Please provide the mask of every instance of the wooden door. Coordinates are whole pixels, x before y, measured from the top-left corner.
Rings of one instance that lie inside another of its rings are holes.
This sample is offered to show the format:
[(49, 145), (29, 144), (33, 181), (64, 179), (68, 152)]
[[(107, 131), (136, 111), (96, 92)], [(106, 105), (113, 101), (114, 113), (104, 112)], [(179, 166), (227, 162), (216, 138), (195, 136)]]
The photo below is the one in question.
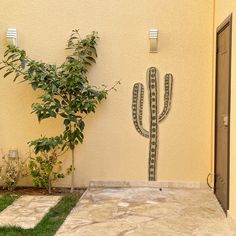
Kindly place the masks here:
[(227, 212), (229, 205), (229, 145), (230, 119), (230, 85), (231, 63), (231, 34), (232, 16), (230, 16), (218, 27), (217, 32), (216, 42), (217, 46), (216, 55), (216, 92), (215, 121), (215, 175), (214, 192), (224, 211)]

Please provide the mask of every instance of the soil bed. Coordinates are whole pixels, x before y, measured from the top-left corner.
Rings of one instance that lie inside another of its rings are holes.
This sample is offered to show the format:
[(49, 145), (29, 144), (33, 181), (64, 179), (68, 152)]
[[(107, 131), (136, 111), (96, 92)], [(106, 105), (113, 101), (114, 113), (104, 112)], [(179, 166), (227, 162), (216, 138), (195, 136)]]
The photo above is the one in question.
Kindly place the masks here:
[[(0, 187), (0, 195), (10, 194), (21, 195), (49, 195), (48, 191), (46, 189), (33, 187), (18, 187), (13, 191), (9, 191)], [(69, 194), (70, 192), (70, 188), (53, 188), (52, 191), (51, 195), (62, 195)], [(76, 195), (80, 195), (80, 196), (85, 192), (86, 188), (75, 188), (74, 193), (72, 194)]]

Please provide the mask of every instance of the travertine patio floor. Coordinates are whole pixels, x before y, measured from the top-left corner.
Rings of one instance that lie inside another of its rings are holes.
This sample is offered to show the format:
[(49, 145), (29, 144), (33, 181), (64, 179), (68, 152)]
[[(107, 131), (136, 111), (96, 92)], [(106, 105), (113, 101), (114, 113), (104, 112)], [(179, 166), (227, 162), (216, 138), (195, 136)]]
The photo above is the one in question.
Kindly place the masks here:
[(210, 190), (204, 189), (171, 189), (165, 188), (161, 191), (157, 188), (118, 188), (110, 189), (90, 189), (84, 196), (70, 214), (56, 235), (59, 236), (120, 236), (124, 235), (151, 236), (185, 236), (189, 235), (206, 236), (236, 236), (236, 227), (230, 223), (225, 216), (213, 194)]
[(57, 204), (61, 197), (59, 196), (33, 196), (26, 195), (22, 196), (0, 213), (0, 226), (18, 226), (26, 229), (30, 228), (34, 228), (41, 220), (45, 214), (49, 211), (50, 208)]

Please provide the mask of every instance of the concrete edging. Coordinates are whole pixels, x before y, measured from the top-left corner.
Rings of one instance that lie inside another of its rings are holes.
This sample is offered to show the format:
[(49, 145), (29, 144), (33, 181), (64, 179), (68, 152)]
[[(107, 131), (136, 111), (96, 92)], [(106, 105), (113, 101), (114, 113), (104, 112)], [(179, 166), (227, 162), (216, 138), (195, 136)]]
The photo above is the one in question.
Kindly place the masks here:
[(146, 181), (96, 181), (94, 180), (89, 182), (89, 188), (121, 188), (130, 187), (128, 188), (137, 187), (141, 187), (160, 188), (183, 188), (192, 189), (190, 188), (197, 189), (204, 189), (208, 188), (207, 184), (202, 182), (194, 181)]

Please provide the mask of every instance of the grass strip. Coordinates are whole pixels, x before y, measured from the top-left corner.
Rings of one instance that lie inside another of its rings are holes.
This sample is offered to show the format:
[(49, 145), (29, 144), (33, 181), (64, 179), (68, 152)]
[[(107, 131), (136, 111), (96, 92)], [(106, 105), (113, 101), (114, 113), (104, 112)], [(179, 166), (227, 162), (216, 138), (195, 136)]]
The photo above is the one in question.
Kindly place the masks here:
[(13, 203), (19, 196), (17, 195), (3, 194), (5, 195), (0, 196), (0, 212), (5, 209), (5, 208)]
[(23, 229), (19, 227), (0, 227), (0, 236), (53, 236), (59, 228), (66, 218), (70, 211), (74, 208), (80, 197), (81, 196), (71, 195), (66, 195), (59, 201), (57, 205), (50, 209), (50, 210), (44, 217), (36, 227), (32, 229)]

